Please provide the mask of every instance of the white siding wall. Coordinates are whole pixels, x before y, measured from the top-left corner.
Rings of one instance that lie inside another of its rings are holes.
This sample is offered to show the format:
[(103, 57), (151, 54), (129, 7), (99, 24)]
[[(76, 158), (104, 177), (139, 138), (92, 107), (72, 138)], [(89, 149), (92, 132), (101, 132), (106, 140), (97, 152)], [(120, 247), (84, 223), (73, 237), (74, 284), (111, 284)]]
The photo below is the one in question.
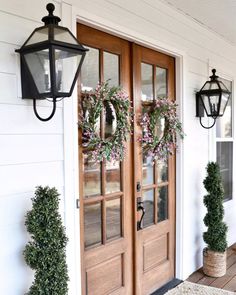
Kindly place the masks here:
[[(25, 294), (31, 284), (32, 274), (30, 268), (26, 267), (23, 259), (22, 252), (28, 239), (24, 224), (24, 217), (26, 212), (31, 206), (30, 200), (37, 185), (45, 185), (56, 186), (62, 194), (62, 200), (64, 195), (63, 154), (63, 111), (61, 102), (58, 106), (55, 117), (48, 123), (39, 122), (33, 114), (32, 101), (21, 99), (21, 90), (19, 60), (19, 56), (14, 50), (20, 47), (35, 27), (39, 26), (41, 17), (45, 15), (45, 6), (47, 1), (14, 0), (8, 1), (2, 0), (0, 4), (0, 87), (1, 91), (0, 102), (0, 217), (0, 294), (15, 295)], [(50, 112), (51, 104), (47, 102), (39, 102), (39, 111), (42, 116)], [(56, 3), (56, 13), (60, 15), (60, 5)]]
[[(46, 123), (41, 122), (34, 117), (31, 101), (21, 100), (19, 65), (19, 59), (14, 50), (22, 44), (35, 27), (39, 26), (41, 17), (45, 15), (45, 6), (48, 1), (24, 0), (0, 0), (0, 167), (0, 294), (19, 295), (27, 291), (32, 279), (32, 272), (25, 266), (22, 256), (22, 251), (28, 239), (24, 226), (24, 216), (31, 204), (30, 200), (36, 185), (55, 185), (62, 194), (62, 212), (65, 204), (66, 210), (66, 219), (70, 225), (69, 236), (73, 241), (73, 203), (64, 203), (64, 183), (68, 192), (74, 192), (70, 189), (71, 181), (67, 174), (64, 180), (64, 159), (69, 158), (65, 167), (74, 168), (67, 164), (72, 161), (73, 147), (76, 140), (76, 132), (72, 133), (70, 121), (62, 122), (66, 112), (69, 120), (73, 104), (75, 109), (76, 102), (63, 109), (63, 103), (59, 104), (54, 119)], [(183, 61), (183, 75), (178, 78), (182, 81), (177, 87), (182, 90), (182, 96), (178, 96), (184, 128), (187, 135), (179, 151), (182, 156), (178, 169), (177, 224), (178, 254), (178, 276), (185, 278), (202, 264), (201, 252), (203, 247), (202, 234), (204, 228), (202, 220), (205, 210), (202, 204), (202, 197), (204, 193), (202, 182), (205, 174), (205, 167), (212, 154), (211, 135), (200, 126), (195, 116), (195, 93), (202, 85), (208, 77), (210, 67), (216, 67), (221, 73), (234, 79), (236, 75), (236, 50), (232, 45), (157, 0), (73, 0), (73, 6), (56, 1), (56, 14), (62, 17), (65, 23), (75, 29), (76, 17), (80, 20), (142, 44), (178, 55)], [(235, 201), (226, 207), (226, 219), (229, 225), (229, 243), (236, 242), (235, 224)], [(39, 110), (42, 115), (50, 112), (50, 103), (40, 102)], [(75, 294), (75, 287), (78, 276), (73, 269), (71, 295)], [(66, 139), (67, 147), (64, 152), (63, 133)], [(182, 247), (180, 240), (181, 234), (183, 238)], [(73, 254), (69, 259), (75, 261)], [(66, 21), (63, 14), (66, 10)], [(183, 174), (179, 177), (181, 170)]]

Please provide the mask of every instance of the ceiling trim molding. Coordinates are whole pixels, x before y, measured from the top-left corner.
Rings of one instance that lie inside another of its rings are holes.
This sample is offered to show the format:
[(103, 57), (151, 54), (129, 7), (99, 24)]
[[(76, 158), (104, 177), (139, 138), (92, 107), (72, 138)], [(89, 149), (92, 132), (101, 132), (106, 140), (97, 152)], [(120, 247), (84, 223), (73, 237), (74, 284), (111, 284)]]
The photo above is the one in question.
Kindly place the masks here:
[(189, 19), (198, 25), (202, 27), (208, 31), (212, 33), (218, 37), (219, 37), (230, 45), (235, 47), (236, 46), (236, 42), (234, 42), (230, 40), (223, 35), (218, 32), (209, 26), (208, 26), (199, 20), (195, 18), (188, 13), (182, 10), (182, 9), (175, 6), (167, 0), (157, 0), (163, 3), (165, 5), (169, 7), (178, 13), (184, 16), (188, 19)]

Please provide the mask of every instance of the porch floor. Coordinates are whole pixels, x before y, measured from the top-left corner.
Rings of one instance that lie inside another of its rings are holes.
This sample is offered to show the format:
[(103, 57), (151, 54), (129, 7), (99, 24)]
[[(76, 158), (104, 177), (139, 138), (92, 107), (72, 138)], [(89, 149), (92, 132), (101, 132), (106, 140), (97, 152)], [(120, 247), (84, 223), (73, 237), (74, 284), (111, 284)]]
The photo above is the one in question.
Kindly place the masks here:
[(202, 268), (193, 273), (187, 280), (188, 281), (195, 283), (222, 289), (230, 291), (236, 292), (236, 243), (227, 249), (227, 270), (226, 275), (220, 278), (214, 278), (206, 276), (203, 272)]

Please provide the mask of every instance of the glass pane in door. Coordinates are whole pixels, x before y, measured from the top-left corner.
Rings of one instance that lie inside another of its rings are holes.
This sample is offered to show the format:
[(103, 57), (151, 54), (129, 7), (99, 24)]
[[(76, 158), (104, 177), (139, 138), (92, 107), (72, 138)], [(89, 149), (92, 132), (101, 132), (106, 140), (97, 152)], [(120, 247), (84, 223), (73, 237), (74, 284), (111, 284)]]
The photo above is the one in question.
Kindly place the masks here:
[(158, 187), (158, 199), (157, 197), (158, 203), (158, 222), (164, 221), (164, 220), (168, 219), (168, 186)]
[(95, 204), (89, 205), (85, 205), (84, 208), (84, 233), (85, 237), (84, 238), (85, 244), (85, 248), (89, 247), (94, 245), (101, 244), (102, 239), (101, 228), (102, 223), (101, 220), (102, 220), (101, 213), (101, 203), (97, 203)]
[(109, 138), (113, 136), (116, 130), (117, 123), (117, 119), (115, 110), (113, 105), (112, 104), (107, 102), (105, 105), (104, 112), (105, 134), (105, 138)]
[(84, 154), (84, 174), (83, 172), (84, 182), (83, 180), (84, 187), (83, 191), (84, 195), (85, 198), (101, 195), (101, 164), (90, 160), (86, 154)]
[(141, 92), (142, 101), (148, 101), (153, 100), (153, 66), (149, 64), (143, 63), (141, 63), (141, 88), (142, 94)]
[(165, 126), (166, 122), (165, 118), (159, 118), (157, 121), (155, 128), (155, 132), (156, 136), (160, 139), (163, 137), (164, 133)]
[(156, 68), (156, 77), (155, 81), (156, 85), (155, 97), (158, 98), (167, 97), (167, 70), (163, 68), (157, 67)]
[(154, 166), (152, 157), (144, 155), (143, 156), (143, 165), (142, 170), (143, 176), (142, 176), (143, 181), (143, 185), (147, 185), (155, 183), (154, 182)]
[(169, 181), (168, 180), (168, 163), (167, 163), (163, 161), (158, 161), (158, 163), (156, 163), (156, 168), (157, 178), (158, 184), (165, 182)]
[(119, 57), (118, 55), (106, 52), (104, 52), (104, 57), (103, 55), (104, 61), (104, 81), (109, 80), (109, 85), (112, 86), (118, 86), (119, 84)]
[(118, 161), (107, 162), (106, 165), (106, 184), (105, 186), (106, 194), (117, 192), (119, 192), (121, 189), (121, 177), (120, 162)]
[(119, 197), (118, 199), (114, 199), (106, 201), (106, 234), (107, 240), (121, 237), (121, 201)]
[(94, 89), (99, 81), (99, 50), (94, 48), (89, 47), (85, 47), (89, 49), (86, 54), (81, 70), (81, 90), (84, 91), (90, 91)]
[(144, 190), (143, 197), (143, 202), (145, 210), (145, 213), (143, 221), (143, 226), (146, 227), (151, 225), (154, 224), (154, 189), (149, 190), (145, 191)]

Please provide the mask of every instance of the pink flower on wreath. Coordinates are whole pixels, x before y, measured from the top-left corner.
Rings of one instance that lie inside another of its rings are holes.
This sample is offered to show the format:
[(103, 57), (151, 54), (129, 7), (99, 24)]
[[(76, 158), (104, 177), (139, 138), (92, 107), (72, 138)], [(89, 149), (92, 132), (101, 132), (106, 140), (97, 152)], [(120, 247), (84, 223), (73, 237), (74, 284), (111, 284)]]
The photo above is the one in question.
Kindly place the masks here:
[[(162, 138), (158, 139), (155, 135), (155, 131), (151, 129), (150, 121), (153, 114), (151, 110), (151, 112), (147, 112), (142, 115), (140, 122), (140, 124), (143, 129), (143, 136), (137, 141), (141, 142), (144, 149), (148, 156), (152, 156), (156, 160), (167, 160), (169, 154), (173, 154), (173, 152), (176, 147), (176, 133), (178, 133), (182, 139), (183, 137), (183, 132), (181, 126), (181, 124), (176, 116), (176, 111), (177, 105), (175, 102), (171, 101), (166, 98), (159, 98), (153, 102), (153, 106), (154, 110), (157, 109), (161, 109), (161, 113), (158, 111), (158, 115), (165, 118), (168, 122), (168, 124), (165, 128), (165, 133)], [(152, 146), (156, 140), (157, 143), (156, 146)], [(158, 120), (156, 117), (156, 123)]]

